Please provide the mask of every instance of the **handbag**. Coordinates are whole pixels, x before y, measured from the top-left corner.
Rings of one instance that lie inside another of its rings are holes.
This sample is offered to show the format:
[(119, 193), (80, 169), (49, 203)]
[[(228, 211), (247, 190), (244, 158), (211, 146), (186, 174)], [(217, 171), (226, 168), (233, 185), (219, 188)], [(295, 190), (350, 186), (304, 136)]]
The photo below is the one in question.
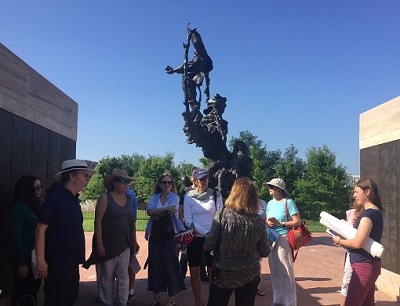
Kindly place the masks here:
[(187, 229), (174, 213), (170, 216), (172, 217), (173, 228), (174, 226), (175, 239), (178, 244), (185, 245), (191, 243), (194, 238), (194, 230), (189, 228), (190, 229)]
[(153, 219), (149, 239), (151, 241), (157, 241), (165, 239), (170, 236), (174, 235), (175, 233), (171, 214), (168, 212), (162, 212), (158, 217)]
[(187, 245), (191, 243), (194, 238), (193, 229), (191, 229), (175, 234), (175, 238), (177, 243), (183, 245)]
[[(293, 263), (296, 260), (298, 252), (299, 249), (306, 244), (313, 238), (311, 233), (308, 229), (304, 220), (301, 220), (301, 225), (297, 227), (292, 227), (294, 228), (290, 229), (287, 235), (289, 243), (291, 247), (292, 251)], [(287, 205), (287, 201), (286, 199), (285, 207), (287, 219), (288, 222), (289, 220), (289, 214)], [(295, 249), (297, 251), (295, 255), (294, 253)]]

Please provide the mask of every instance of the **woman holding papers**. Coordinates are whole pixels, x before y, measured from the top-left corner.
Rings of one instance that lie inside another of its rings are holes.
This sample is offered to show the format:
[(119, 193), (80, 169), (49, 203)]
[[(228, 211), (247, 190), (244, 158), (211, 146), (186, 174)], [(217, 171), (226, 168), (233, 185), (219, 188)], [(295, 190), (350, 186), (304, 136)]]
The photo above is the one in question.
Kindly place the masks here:
[(274, 178), (269, 182), (263, 183), (263, 186), (268, 188), (269, 192), (273, 199), (268, 202), (266, 212), (268, 226), (274, 230), (279, 235), (271, 252), (269, 258), (269, 264), (270, 268), (273, 293), (273, 305), (297, 306), (296, 287), (291, 247), (287, 238), (287, 234), (291, 227), (300, 226), (301, 222), (300, 215), (295, 202), (290, 198), (290, 194), (285, 190), (286, 186), (284, 181), (279, 178)]
[(383, 209), (377, 185), (372, 179), (359, 180), (355, 185), (353, 193), (353, 197), (355, 206), (363, 206), (364, 209), (360, 215), (356, 217), (354, 228), (358, 229), (354, 239), (343, 239), (337, 235), (332, 238), (335, 244), (343, 246), (350, 249), (350, 262), (353, 270), (348, 289), (345, 306), (354, 306), (363, 305), (370, 306), (375, 305), (374, 301), (375, 283), (381, 271), (381, 263), (380, 258), (375, 257), (362, 248), (370, 237), (379, 243), (381, 239), (383, 230), (383, 220), (382, 213)]

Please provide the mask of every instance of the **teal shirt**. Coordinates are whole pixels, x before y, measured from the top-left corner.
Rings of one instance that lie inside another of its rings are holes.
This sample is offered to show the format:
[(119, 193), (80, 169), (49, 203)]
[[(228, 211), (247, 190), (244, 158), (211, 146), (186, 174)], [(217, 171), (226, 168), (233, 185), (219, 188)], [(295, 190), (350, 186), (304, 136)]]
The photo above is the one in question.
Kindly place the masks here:
[[(285, 204), (286, 200), (279, 202), (274, 199), (273, 199), (268, 202), (266, 212), (267, 218), (271, 218), (274, 217), (280, 222), (286, 222), (288, 221), (285, 208)], [(295, 202), (293, 199), (287, 199), (287, 200), (289, 215), (290, 216), (297, 214), (299, 212)], [(290, 229), (291, 228), (277, 226), (272, 228), (280, 235), (283, 235), (287, 233)], [(289, 216), (289, 221), (291, 219)]]
[(12, 208), (11, 216), (12, 232), (12, 253), (19, 267), (25, 265), (25, 258), (30, 256), (30, 254), (33, 249), (35, 245), (35, 231), (38, 220), (38, 217), (28, 206), (21, 202), (17, 202)]

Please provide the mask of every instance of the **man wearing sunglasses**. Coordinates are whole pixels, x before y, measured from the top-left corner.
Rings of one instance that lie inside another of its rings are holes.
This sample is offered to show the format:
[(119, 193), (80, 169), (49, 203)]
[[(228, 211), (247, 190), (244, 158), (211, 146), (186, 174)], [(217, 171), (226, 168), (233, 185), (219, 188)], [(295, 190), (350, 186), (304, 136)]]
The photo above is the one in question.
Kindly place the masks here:
[(78, 296), (79, 286), (79, 270), (78, 265), (82, 263), (85, 259), (85, 239), (82, 224), (83, 218), (79, 200), (79, 192), (85, 190), (92, 174), (95, 172), (87, 167), (86, 161), (82, 160), (73, 159), (64, 161), (61, 167), (61, 171), (56, 174), (55, 178), (61, 181), (62, 185), (56, 190), (48, 196), (47, 200), (42, 205), (36, 230), (36, 239), (37, 271), (39, 276), (45, 280), (44, 290), (45, 294), (44, 306), (53, 305), (73, 305)]

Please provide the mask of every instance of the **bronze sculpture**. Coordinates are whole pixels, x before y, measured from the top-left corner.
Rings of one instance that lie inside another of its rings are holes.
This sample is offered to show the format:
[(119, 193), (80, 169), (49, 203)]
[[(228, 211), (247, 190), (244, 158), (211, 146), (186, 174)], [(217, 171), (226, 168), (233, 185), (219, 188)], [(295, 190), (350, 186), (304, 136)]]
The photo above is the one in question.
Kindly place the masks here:
[[(210, 96), (210, 73), (213, 68), (213, 63), (211, 58), (208, 54), (204, 45), (201, 37), (196, 28), (191, 30), (190, 23), (187, 27), (188, 34), (184, 48), (184, 63), (175, 69), (168, 65), (165, 69), (168, 74), (178, 73), (182, 75), (182, 87), (184, 94), (184, 100), (185, 110), (182, 114), (184, 121), (184, 132), (187, 137), (187, 143), (191, 144), (193, 143), (202, 148), (204, 156), (212, 161), (208, 167), (210, 187), (215, 188), (220, 191), (225, 199), (228, 195), (234, 179), (241, 176), (246, 176), (250, 177), (252, 172), (252, 162), (250, 157), (248, 148), (244, 142), (240, 141), (236, 141), (232, 153), (228, 150), (226, 145), (228, 130), (228, 123), (222, 116), (226, 106), (226, 98), (216, 93), (212, 99)], [(204, 92), (206, 96), (207, 106), (202, 115), (200, 108), (202, 97), (201, 89), (204, 79), (206, 84)], [(194, 48), (194, 56), (192, 60), (188, 61), (188, 53), (190, 46), (191, 42)], [(199, 91), (199, 97), (197, 100), (197, 91)]]

